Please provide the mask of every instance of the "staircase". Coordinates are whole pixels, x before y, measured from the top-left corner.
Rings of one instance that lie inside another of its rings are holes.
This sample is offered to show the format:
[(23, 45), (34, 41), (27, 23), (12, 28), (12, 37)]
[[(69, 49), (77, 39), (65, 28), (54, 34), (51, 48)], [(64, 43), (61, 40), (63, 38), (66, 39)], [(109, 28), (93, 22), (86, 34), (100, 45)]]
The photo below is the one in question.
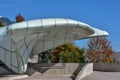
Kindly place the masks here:
[(32, 75), (30, 76), (37, 74), (35, 75), (45, 76), (49, 75), (54, 76), (60, 75), (67, 76), (76, 76), (82, 68), (84, 66), (84, 62), (83, 64), (81, 63), (82, 64), (76, 63), (43, 63), (39, 64), (33, 63), (29, 63), (27, 73), (28, 75)]

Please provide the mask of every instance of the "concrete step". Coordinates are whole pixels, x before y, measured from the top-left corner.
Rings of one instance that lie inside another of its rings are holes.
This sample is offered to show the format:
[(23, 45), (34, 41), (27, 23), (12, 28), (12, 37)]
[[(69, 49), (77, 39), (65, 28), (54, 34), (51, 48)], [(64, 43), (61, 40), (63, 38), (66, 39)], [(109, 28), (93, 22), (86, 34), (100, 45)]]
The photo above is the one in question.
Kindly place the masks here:
[(77, 74), (81, 69), (83, 66), (83, 64), (73, 63), (56, 63), (58, 64), (54, 63), (44, 63), (40, 64), (29, 64), (27, 72), (27, 74), (31, 76), (34, 75), (38, 75), (39, 72), (39, 75), (68, 75), (72, 76), (73, 75), (77, 75)]

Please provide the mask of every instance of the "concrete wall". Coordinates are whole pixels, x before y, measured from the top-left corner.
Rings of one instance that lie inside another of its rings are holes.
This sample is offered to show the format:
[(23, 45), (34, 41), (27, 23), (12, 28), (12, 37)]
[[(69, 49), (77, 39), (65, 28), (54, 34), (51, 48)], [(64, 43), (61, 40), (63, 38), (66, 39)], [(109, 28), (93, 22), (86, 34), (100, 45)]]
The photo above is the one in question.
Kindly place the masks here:
[(88, 75), (90, 75), (93, 71), (93, 63), (44, 63), (40, 64), (32, 64), (27, 67), (29, 67), (27, 73), (32, 76), (32, 75), (47, 76), (47, 75), (52, 76), (58, 76), (56, 75), (67, 76), (69, 77), (73, 80), (80, 80)]
[(119, 64), (111, 63), (93, 63), (93, 67), (94, 71), (102, 71), (115, 72), (120, 72), (120, 62)]
[(81, 71), (82, 67), (86, 64), (84, 63), (43, 63), (39, 64), (34, 64), (28, 65), (28, 69), (27, 73), (30, 75), (34, 75), (35, 72), (38, 72), (42, 75), (64, 75), (73, 76), (77, 76), (77, 74)]
[(91, 75), (89, 74), (93, 73), (93, 63), (87, 63), (78, 74), (76, 77), (76, 80), (80, 80), (88, 75)]

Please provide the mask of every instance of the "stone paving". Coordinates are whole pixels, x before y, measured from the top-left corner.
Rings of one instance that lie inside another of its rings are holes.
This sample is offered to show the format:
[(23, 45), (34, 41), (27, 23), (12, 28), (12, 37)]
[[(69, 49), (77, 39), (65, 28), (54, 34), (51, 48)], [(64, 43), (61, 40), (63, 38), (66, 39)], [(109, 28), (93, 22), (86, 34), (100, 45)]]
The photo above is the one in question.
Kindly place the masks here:
[[(70, 77), (70, 75), (55, 75), (56, 76), (46, 75), (46, 76), (42, 76), (41, 73), (39, 71), (37, 71), (30, 67), (30, 68), (28, 68), (28, 70), (30, 69), (30, 71), (28, 71), (29, 72), (29, 74), (28, 73), (23, 75), (18, 75), (9, 71), (9, 69), (7, 69), (6, 67), (0, 66), (0, 80), (72, 80), (72, 77)], [(29, 76), (28, 76), (29, 75)]]
[(1, 77), (0, 75), (0, 80), (13, 80), (18, 79), (27, 78), (29, 76), (27, 75), (16, 75), (10, 74), (12, 75), (5, 75)]
[(60, 76), (34, 76), (22, 79), (16, 79), (19, 80), (71, 80), (73, 79), (67, 76), (62, 76), (58, 75)]
[(90, 75), (89, 75), (82, 79), (83, 80), (120, 80), (120, 72), (105, 72), (95, 71)]
[(0, 66), (0, 80), (9, 80), (20, 79), (28, 77), (28, 75), (26, 74), (22, 75), (18, 75), (9, 71), (8, 67), (7, 69), (4, 65), (2, 66)]
[[(28, 74), (21, 75), (17, 75), (13, 73), (12, 73), (7, 69), (3, 67), (0, 66), (0, 80), (75, 80), (71, 77), (69, 76), (71, 75), (59, 75), (53, 76), (49, 75), (43, 76), (38, 72), (40, 71), (34, 71), (34, 69), (30, 69), (31, 72), (35, 72), (33, 73), (35, 74), (32, 73), (32, 75), (28, 76)], [(82, 79), (83, 80), (120, 80), (120, 72), (106, 72), (94, 71), (93, 73), (89, 75)]]

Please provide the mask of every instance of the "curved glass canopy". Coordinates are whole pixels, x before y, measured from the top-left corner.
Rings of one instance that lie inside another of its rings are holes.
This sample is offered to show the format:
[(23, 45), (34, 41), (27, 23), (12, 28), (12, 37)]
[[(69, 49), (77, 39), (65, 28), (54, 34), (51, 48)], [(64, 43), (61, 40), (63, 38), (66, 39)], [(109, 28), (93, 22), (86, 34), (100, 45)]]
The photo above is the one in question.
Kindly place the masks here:
[(63, 44), (76, 40), (93, 37), (98, 36), (107, 36), (108, 34), (106, 31), (100, 30), (92, 27), (86, 24), (75, 20), (60, 18), (50, 18), (48, 19), (41, 19), (26, 21), (9, 25), (6, 27), (4, 27), (0, 28), (0, 60), (7, 66), (12, 70), (17, 73), (21, 74), (26, 72), (27, 68), (27, 64), (29, 56), (32, 56), (45, 51), (56, 47)]

